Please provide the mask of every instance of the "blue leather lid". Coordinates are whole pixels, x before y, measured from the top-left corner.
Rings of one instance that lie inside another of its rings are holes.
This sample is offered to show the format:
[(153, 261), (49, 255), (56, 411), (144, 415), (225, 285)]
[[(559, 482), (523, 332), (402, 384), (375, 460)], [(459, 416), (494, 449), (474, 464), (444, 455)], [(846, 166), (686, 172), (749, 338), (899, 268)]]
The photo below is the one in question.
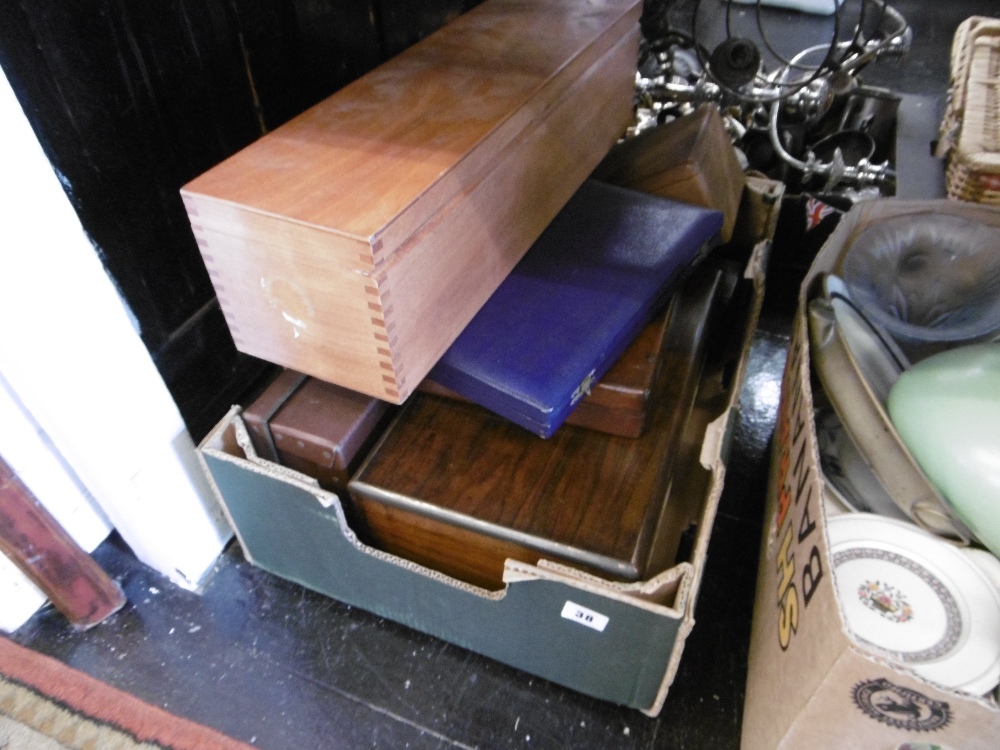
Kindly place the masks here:
[(431, 371), (430, 378), (543, 437), (548, 437), (560, 426), (577, 402), (617, 359), (677, 284), (704, 254), (705, 245), (717, 235), (722, 224), (722, 213), (591, 180), (584, 183)]

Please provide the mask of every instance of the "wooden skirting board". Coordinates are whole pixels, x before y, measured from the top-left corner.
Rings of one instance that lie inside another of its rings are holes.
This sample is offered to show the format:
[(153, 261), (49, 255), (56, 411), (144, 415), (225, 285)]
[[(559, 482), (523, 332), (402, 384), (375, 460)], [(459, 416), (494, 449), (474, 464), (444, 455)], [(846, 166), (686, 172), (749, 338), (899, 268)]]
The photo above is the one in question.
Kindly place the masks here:
[(88, 629), (98, 624), (125, 605), (126, 599), (121, 587), (83, 550), (38, 500), (0, 456), (0, 553), (5, 555), (45, 594), (55, 607), (78, 629)]
[(401, 404), (622, 133), (630, 119), (641, 7), (639, 0), (603, 0), (585, 5), (573, 0), (549, 0), (528, 4), (510, 0), (489, 0), (183, 187), (182, 198), (236, 345), (242, 351), (356, 391)]

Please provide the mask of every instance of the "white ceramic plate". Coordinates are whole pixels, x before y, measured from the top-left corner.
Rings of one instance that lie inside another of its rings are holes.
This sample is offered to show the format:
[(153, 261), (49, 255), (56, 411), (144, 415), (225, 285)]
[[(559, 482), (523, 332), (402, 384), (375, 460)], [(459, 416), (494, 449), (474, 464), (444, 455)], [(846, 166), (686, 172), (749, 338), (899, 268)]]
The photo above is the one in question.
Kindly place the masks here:
[(976, 565), (958, 549), (911, 524), (870, 514), (858, 513), (831, 518), (828, 525), (832, 563), (837, 591), (848, 627), (856, 640), (887, 658), (938, 684), (977, 695), (986, 694), (1000, 682), (1000, 594)]

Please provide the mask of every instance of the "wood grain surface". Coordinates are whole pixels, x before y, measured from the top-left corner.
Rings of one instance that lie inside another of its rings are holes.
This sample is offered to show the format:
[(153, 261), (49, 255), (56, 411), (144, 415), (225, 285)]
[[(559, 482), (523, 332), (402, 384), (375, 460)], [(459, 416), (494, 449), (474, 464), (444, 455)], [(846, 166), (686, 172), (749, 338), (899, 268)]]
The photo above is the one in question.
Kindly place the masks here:
[(54, 606), (78, 628), (86, 629), (98, 624), (125, 605), (127, 599), (118, 584), (81, 548), (16, 475), (7, 463), (0, 456), (0, 550), (47, 596)]
[(570, 0), (526, 4), (511, 0), (490, 0), (186, 185), (182, 194), (191, 225), (238, 350), (372, 396), (401, 404), (608, 150), (629, 121), (641, 2), (634, 0), (600, 0), (583, 8)]
[(565, 425), (546, 441), (477, 406), (423, 393), (413, 396), (349, 485), (355, 515), (364, 522), (359, 530), (374, 545), (459, 578), (491, 588), (499, 588), (505, 556), (533, 563), (544, 556), (619, 580), (642, 579), (658, 571), (649, 565), (669, 566), (690, 513), (688, 507), (675, 516), (672, 484), (677, 466), (697, 462), (697, 448), (690, 445), (684, 456), (678, 451), (698, 388), (709, 324), (720, 289), (719, 272), (708, 268), (696, 274), (679, 294), (683, 294), (664, 344), (664, 363), (658, 383), (658, 404), (646, 434), (636, 440)]
[(662, 126), (645, 130), (638, 135), (622, 142), (609, 152), (594, 172), (594, 178), (673, 199), (723, 211), (724, 220), (720, 236), (725, 243), (732, 237), (746, 178), (716, 105), (703, 104), (694, 112)]
[[(388, 249), (411, 235), (430, 215), (488, 170), (497, 154), (526, 128), (542, 120), (551, 103), (637, 23), (635, 0), (600, 0), (583, 5), (575, 0), (545, 0), (529, 4), (516, 0), (488, 0), (184, 186), (184, 193), (212, 198), (275, 216), (329, 229), (365, 242), (381, 238)], [(394, 242), (384, 235), (389, 225), (402, 224)]]

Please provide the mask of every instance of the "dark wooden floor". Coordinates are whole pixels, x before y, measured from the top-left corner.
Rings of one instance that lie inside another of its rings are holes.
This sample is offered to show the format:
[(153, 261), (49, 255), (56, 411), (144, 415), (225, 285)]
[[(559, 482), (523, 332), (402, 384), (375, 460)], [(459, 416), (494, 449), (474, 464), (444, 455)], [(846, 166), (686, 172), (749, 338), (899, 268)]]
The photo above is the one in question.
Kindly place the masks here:
[[(77, 633), (53, 610), (43, 610), (13, 635), (14, 639), (158, 705), (270, 750), (349, 748), (689, 748), (728, 750), (738, 748), (769, 442), (773, 427), (787, 339), (790, 284), (777, 283), (768, 289), (767, 313), (755, 338), (728, 475), (697, 608), (697, 621), (661, 715), (656, 718), (596, 701), (278, 579), (248, 565), (235, 544), (229, 547), (199, 595), (180, 590), (141, 564), (115, 536), (100, 547), (95, 557), (123, 586), (130, 603), (106, 623), (86, 633)], [(894, 4), (914, 26), (915, 46), (909, 62), (869, 74), (867, 80), (939, 104), (947, 85), (949, 49), (954, 26), (967, 15), (992, 13), (992, 2), (965, 0), (944, 4), (902, 0)], [(806, 260), (793, 248), (782, 248), (793, 269)], [(717, 15), (716, 3), (705, 1), (703, 13)], [(775, 273), (785, 283), (795, 275)], [(919, 136), (912, 147), (926, 149)]]
[(275, 578), (247, 564), (235, 544), (229, 547), (200, 595), (180, 590), (141, 564), (114, 538), (100, 547), (96, 558), (124, 587), (130, 604), (110, 621), (84, 634), (74, 633), (54, 610), (41, 612), (15, 634), (15, 639), (169, 710), (217, 728), (233, 736), (275, 750), (371, 747), (402, 748), (737, 748), (738, 743), (763, 489), (763, 459), (772, 426), (786, 339), (783, 331), (761, 330), (757, 338), (728, 485), (714, 535), (698, 608), (698, 624), (688, 643), (677, 680), (658, 719), (596, 701)]

